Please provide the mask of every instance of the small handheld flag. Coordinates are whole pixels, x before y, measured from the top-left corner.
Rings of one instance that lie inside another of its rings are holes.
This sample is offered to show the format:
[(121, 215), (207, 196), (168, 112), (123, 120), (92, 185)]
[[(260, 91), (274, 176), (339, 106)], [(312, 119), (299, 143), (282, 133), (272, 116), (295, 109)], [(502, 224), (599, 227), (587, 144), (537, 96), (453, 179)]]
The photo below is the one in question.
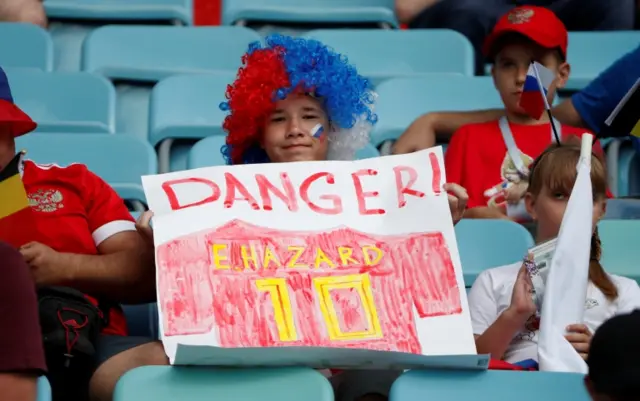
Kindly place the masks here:
[(541, 118), (546, 109), (556, 141), (560, 144), (560, 139), (551, 114), (551, 108), (547, 99), (548, 92), (555, 78), (555, 76), (553, 72), (538, 62), (532, 62), (528, 70), (519, 104), (526, 113), (531, 117), (537, 120)]
[(20, 171), (20, 164), (24, 153), (22, 152), (17, 154), (5, 168), (0, 173), (0, 240), (8, 243), (18, 248), (30, 242), (38, 240), (37, 231), (34, 215), (29, 203), (26, 191), (21, 178)]

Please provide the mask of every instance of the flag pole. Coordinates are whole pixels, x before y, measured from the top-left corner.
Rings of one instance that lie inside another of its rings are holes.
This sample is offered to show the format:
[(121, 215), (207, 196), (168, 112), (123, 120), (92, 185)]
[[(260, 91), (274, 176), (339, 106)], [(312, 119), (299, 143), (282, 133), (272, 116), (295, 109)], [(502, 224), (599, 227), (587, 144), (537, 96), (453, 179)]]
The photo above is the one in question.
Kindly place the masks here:
[(561, 144), (560, 137), (558, 133), (557, 129), (554, 123), (554, 119), (551, 112), (551, 108), (548, 102), (546, 95), (546, 91), (542, 84), (539, 73), (537, 67), (533, 61), (532, 64), (532, 68), (534, 72), (538, 86), (545, 105), (545, 107), (555, 139), (558, 144)]

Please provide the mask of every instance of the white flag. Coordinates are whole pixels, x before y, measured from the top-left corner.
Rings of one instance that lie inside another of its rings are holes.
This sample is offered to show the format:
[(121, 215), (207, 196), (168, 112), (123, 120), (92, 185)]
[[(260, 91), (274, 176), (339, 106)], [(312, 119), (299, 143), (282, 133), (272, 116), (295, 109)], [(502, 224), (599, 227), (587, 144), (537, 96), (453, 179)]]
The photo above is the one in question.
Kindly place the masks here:
[(547, 280), (541, 314), (538, 348), (539, 367), (541, 371), (587, 373), (587, 366), (585, 362), (565, 337), (567, 325), (582, 323), (588, 282), (593, 211), (591, 173), (591, 153), (593, 136), (585, 133), (582, 137), (581, 155), (577, 168), (577, 177), (562, 222), (555, 251)]

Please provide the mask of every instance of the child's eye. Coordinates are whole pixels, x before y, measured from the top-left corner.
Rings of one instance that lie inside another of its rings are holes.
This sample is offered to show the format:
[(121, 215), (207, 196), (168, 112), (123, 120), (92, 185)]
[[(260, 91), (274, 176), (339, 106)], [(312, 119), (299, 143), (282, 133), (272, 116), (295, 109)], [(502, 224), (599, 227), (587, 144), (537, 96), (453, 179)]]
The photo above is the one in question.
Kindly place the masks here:
[(316, 119), (319, 117), (315, 115), (304, 115), (303, 118), (304, 119), (308, 120), (312, 119)]
[(281, 122), (285, 120), (286, 119), (282, 116), (276, 116), (271, 118), (271, 122)]
[(566, 198), (566, 195), (564, 193), (560, 193), (558, 192), (553, 194), (553, 197), (558, 200), (562, 200)]

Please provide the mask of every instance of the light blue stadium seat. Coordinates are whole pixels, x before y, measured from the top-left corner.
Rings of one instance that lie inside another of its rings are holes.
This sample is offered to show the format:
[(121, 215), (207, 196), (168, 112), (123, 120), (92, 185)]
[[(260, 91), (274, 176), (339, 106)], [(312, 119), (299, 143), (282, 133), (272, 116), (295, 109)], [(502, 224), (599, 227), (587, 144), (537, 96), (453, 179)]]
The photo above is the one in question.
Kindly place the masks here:
[(52, 394), (50, 384), (45, 375), (38, 378), (37, 387), (37, 401), (52, 401)]
[(27, 158), (42, 164), (54, 163), (63, 166), (73, 163), (83, 163), (93, 172), (102, 178), (114, 188), (123, 199), (145, 203), (145, 197), (140, 176), (157, 173), (157, 160), (153, 148), (145, 141), (126, 135), (40, 133), (33, 133), (16, 138), (16, 146), (18, 150), (27, 149)]
[(584, 375), (573, 373), (539, 372), (507, 371), (493, 370), (481, 371), (431, 370), (414, 370), (405, 373), (396, 380), (391, 389), (389, 401), (415, 401), (419, 400), (456, 401), (466, 401), (470, 400), (479, 401), (515, 400), (522, 401), (591, 401), (584, 385)]
[(82, 65), (83, 70), (102, 74), (111, 79), (138, 81), (155, 82), (172, 75), (214, 72), (235, 72), (241, 63), (241, 56), (246, 52), (249, 43), (260, 40), (258, 34), (249, 29), (241, 27), (183, 27), (161, 26), (114, 26), (103, 26), (90, 33), (85, 41)]
[(526, 254), (528, 249), (534, 245), (534, 240), (529, 232), (522, 225), (506, 220), (478, 219), (463, 219), (455, 227), (455, 231), (465, 284), (469, 288), (481, 272), (490, 268), (514, 263), (520, 261)]
[(45, 0), (44, 5), (48, 18), (80, 20), (136, 20), (159, 21), (163, 20), (172, 21), (179, 21), (184, 24), (192, 24), (192, 0)]
[(88, 73), (81, 73), (45, 72), (35, 70), (7, 69), (7, 74), (15, 101), (32, 119), (38, 123), (38, 131), (42, 132), (83, 133), (114, 133), (116, 128), (116, 96), (114, 87), (108, 80), (101, 76)]
[(359, 73), (372, 80), (375, 86), (388, 78), (413, 77), (418, 77), (425, 74), (438, 73), (451, 73), (474, 76), (474, 50), (468, 39), (456, 31), (450, 30), (336, 30), (317, 30), (307, 33), (306, 37), (316, 39), (332, 47), (337, 51), (346, 55), (357, 68)]
[(417, 78), (400, 78), (387, 80), (377, 87), (378, 99), (376, 110), (379, 120), (372, 133), (371, 143), (377, 146), (386, 140), (395, 139), (418, 117), (425, 113), (437, 111), (455, 110), (459, 111), (503, 107), (500, 97), (490, 77), (472, 77), (457, 75), (444, 75), (434, 74)]
[(607, 272), (631, 278), (640, 283), (640, 266), (638, 262), (640, 259), (640, 220), (602, 220), (598, 225), (599, 233), (602, 244), (602, 257), (601, 261), (602, 265)]
[(54, 50), (52, 38), (46, 30), (34, 24), (2, 22), (0, 25), (0, 35), (3, 39), (0, 43), (0, 65), (4, 68), (12, 67), (17, 68), (31, 68), (46, 71), (52, 71), (54, 62)]
[(616, 198), (607, 200), (606, 213), (604, 218), (606, 219), (621, 220), (619, 219), (628, 220), (640, 220), (640, 199), (620, 198)]
[(398, 22), (395, 16), (393, 0), (308, 0), (304, 1), (288, 0), (224, 0), (223, 5), (223, 24), (228, 25), (256, 21), (278, 23), (340, 23), (379, 24), (383, 27), (398, 27)]
[[(640, 159), (636, 150), (628, 139), (616, 139), (617, 151), (617, 164), (618, 170), (615, 176), (617, 183), (617, 190), (615, 194), (620, 197), (640, 195)], [(610, 152), (606, 153), (608, 157)]]
[(233, 400), (242, 401), (274, 400), (283, 401), (333, 401), (334, 397), (332, 388), (328, 380), (315, 370), (308, 368), (221, 369), (202, 369), (187, 367), (161, 366), (146, 366), (129, 371), (117, 383), (113, 401), (229, 401)]
[(369, 143), (362, 148), (357, 151), (355, 156), (357, 160), (367, 159), (370, 158), (379, 157), (380, 153), (376, 147)]
[(206, 167), (226, 165), (226, 164), (221, 152), (221, 148), (225, 143), (225, 137), (219, 135), (217, 136), (211, 136), (201, 140), (194, 144), (189, 153), (188, 160), (188, 168), (191, 169)]
[(601, 31), (597, 32), (569, 32), (569, 41), (570, 45), (568, 53), (568, 61), (571, 65), (571, 73), (565, 89), (572, 90), (579, 90), (583, 88), (591, 81), (614, 62), (625, 54), (636, 48), (640, 42), (640, 31), (615, 31), (607, 32)]
[(235, 73), (217, 74), (183, 75), (170, 77), (158, 83), (151, 92), (150, 105), (149, 142), (154, 146), (158, 146), (159, 172), (168, 172), (170, 168), (171, 147), (174, 139), (189, 139), (196, 140), (215, 135), (226, 135), (222, 129), (222, 123), (227, 113), (220, 110), (218, 105), (225, 100), (225, 92), (228, 86), (235, 79)]

